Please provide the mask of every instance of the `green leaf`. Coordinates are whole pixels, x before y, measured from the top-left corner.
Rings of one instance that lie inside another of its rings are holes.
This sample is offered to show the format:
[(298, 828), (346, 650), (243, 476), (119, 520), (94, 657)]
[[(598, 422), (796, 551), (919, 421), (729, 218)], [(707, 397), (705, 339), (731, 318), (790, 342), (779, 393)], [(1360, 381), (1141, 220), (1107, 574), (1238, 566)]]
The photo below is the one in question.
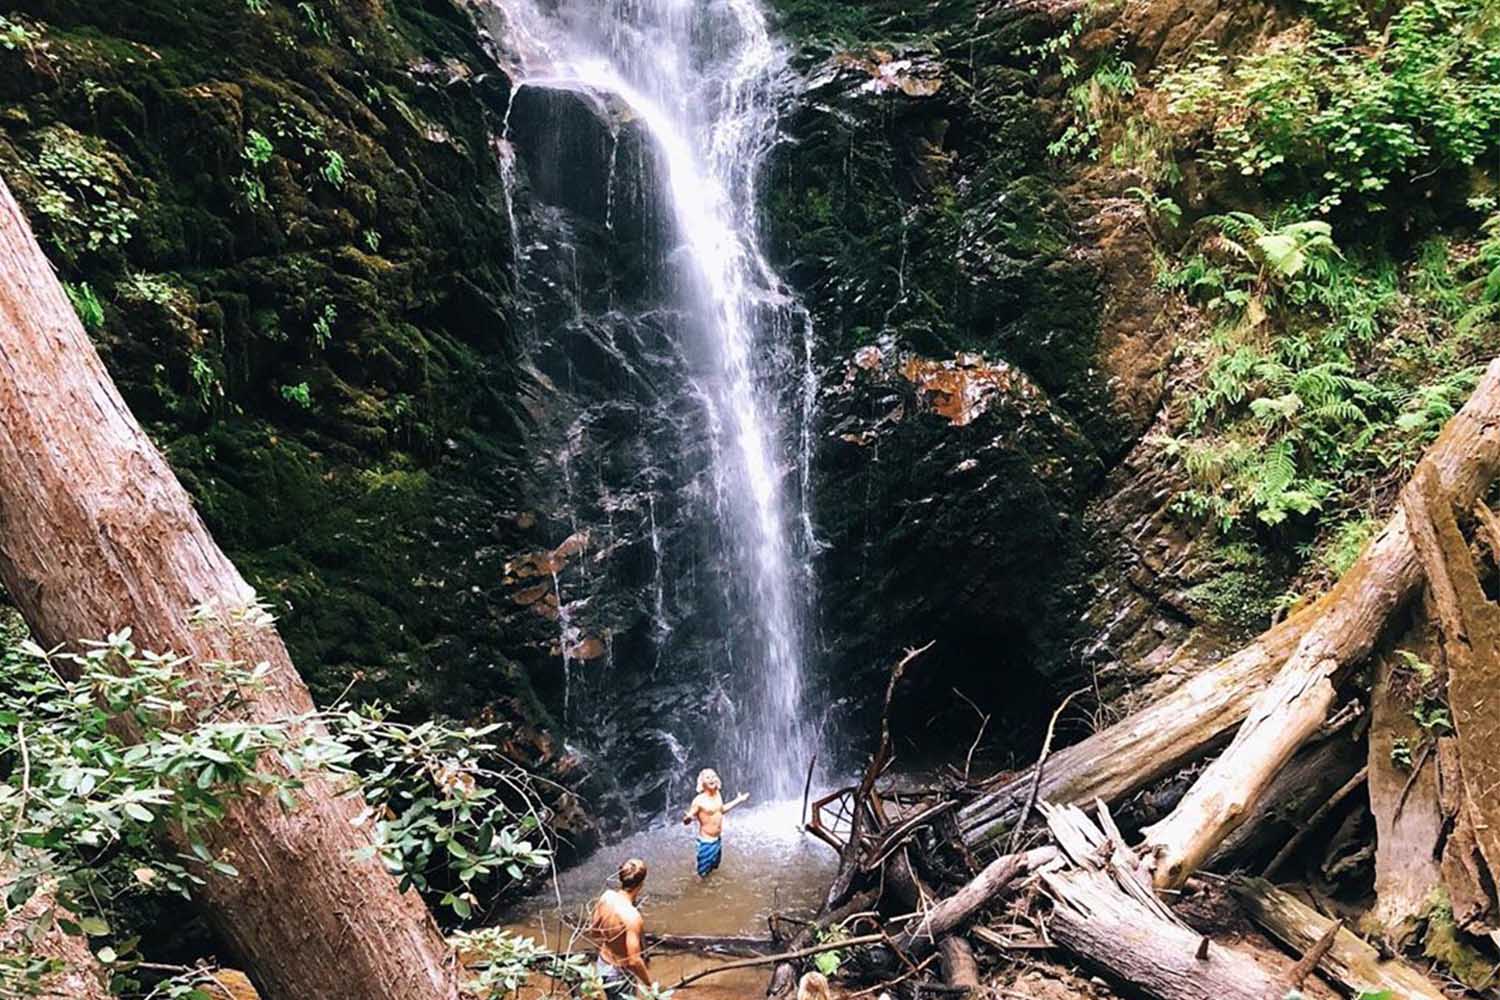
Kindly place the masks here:
[(124, 812), (132, 818), (142, 823), (149, 823), (153, 822), (155, 818), (152, 812), (136, 802), (129, 802), (124, 805)]
[(82, 932), (89, 936), (102, 936), (110, 933), (109, 925), (102, 918), (95, 916), (83, 917), (78, 920), (78, 925)]

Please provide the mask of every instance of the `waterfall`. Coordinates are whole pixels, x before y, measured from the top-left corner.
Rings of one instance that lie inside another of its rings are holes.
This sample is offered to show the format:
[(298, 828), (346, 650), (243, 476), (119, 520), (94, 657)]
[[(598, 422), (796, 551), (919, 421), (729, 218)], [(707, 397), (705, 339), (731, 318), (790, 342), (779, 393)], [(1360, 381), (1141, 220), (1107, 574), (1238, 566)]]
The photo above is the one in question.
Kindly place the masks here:
[[(751, 788), (761, 799), (797, 795), (813, 742), (802, 704), (804, 643), (811, 574), (807, 559), (815, 543), (807, 508), (812, 390), (810, 321), (762, 256), (757, 221), (757, 176), (775, 141), (775, 97), (785, 63), (756, 0), (506, 0), (496, 8), (507, 50), (518, 60), (517, 86), (582, 90), (620, 102), (651, 138), (660, 156), (663, 194), (672, 209), (676, 245), (669, 257), (683, 317), (684, 352), (701, 360), (692, 371), (692, 389), (713, 439), (713, 479), (727, 581), (723, 604), (750, 638), (726, 653), (738, 677), (734, 730), (725, 748), (736, 760), (723, 762), (731, 786)], [(782, 410), (799, 414), (800, 426), (785, 426)], [(801, 369), (772, 361), (790, 354), (797, 357)]]

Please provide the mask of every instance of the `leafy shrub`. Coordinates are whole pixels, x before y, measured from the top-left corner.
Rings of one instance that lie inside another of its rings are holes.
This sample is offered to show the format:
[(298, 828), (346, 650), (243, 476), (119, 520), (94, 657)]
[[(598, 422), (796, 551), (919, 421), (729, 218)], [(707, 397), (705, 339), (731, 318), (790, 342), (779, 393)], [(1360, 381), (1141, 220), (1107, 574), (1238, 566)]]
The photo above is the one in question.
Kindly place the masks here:
[(1200, 49), (1186, 65), (1169, 72), (1161, 80), (1172, 114), (1206, 119), (1213, 138), (1201, 157), (1210, 168), (1257, 179), (1294, 198), (1308, 196), (1303, 208), (1323, 213), (1344, 202), (1385, 209), (1391, 186), (1448, 168), (1470, 167), (1496, 145), (1500, 128), (1500, 28), (1486, 0), (1412, 0), (1400, 6), (1382, 28), (1366, 21), (1362, 14), (1334, 25), (1289, 33), (1273, 45), (1234, 62), (1211, 48)]
[[(117, 903), (131, 895), (163, 892), (187, 895), (204, 865), (229, 878), (238, 875), (230, 859), (213, 856), (198, 835), (223, 818), (228, 804), (239, 795), (275, 795), (287, 809), (296, 809), (302, 774), (319, 767), (346, 776), (367, 804), (365, 817), (375, 836), (371, 847), (403, 881), (436, 895), (460, 918), (473, 913), (474, 886), (483, 881), (492, 889), (523, 880), (548, 865), (547, 814), (533, 794), (530, 776), (483, 739), (498, 727), (455, 727), (431, 720), (415, 727), (396, 722), (380, 706), (339, 706), (310, 716), (255, 723), (233, 720), (235, 704), (264, 684), (266, 665), (205, 664), (207, 679), (187, 680), (184, 658), (139, 650), (127, 629), (76, 654), (39, 649), (9, 616), (0, 628), (0, 872), (0, 891), (14, 908), (48, 885), (78, 920), (60, 920), (52, 910), (41, 916), (40, 934), (56, 920), (65, 932), (99, 937), (119, 933)], [(267, 627), (272, 621), (261, 605), (227, 612), (195, 608), (193, 620), (228, 620), (237, 628)], [(27, 956), (8, 956), (0, 964), (0, 995), (42, 972)], [(208, 699), (222, 708), (207, 721), (193, 721), (187, 704)], [(188, 842), (187, 854), (172, 855), (161, 848), (169, 827)], [(139, 738), (127, 746), (112, 723), (125, 716)], [(129, 966), (128, 948), (98, 952), (106, 962)], [(64, 665), (78, 680), (63, 680), (56, 668)], [(265, 767), (272, 756), (285, 767)]]

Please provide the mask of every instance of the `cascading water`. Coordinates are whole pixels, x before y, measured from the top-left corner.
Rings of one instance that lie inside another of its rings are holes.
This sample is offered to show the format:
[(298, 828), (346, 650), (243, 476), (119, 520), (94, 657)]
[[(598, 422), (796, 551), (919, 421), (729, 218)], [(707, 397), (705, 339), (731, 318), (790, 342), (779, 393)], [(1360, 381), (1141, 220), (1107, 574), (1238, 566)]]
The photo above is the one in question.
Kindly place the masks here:
[[(810, 587), (807, 555), (815, 544), (807, 504), (811, 368), (810, 324), (758, 250), (756, 178), (775, 140), (775, 88), (783, 63), (755, 0), (507, 0), (497, 10), (508, 50), (519, 60), (518, 86), (581, 90), (620, 101), (649, 135), (661, 160), (663, 194), (671, 208), (676, 246), (668, 257), (682, 335), (695, 341), (678, 347), (692, 361), (689, 376), (712, 434), (712, 478), (721, 524), (723, 603), (739, 641), (725, 642), (726, 658), (741, 675), (731, 743), (733, 784), (750, 786), (762, 798), (795, 796), (813, 743), (802, 709), (804, 632)], [(788, 389), (803, 426), (783, 427), (777, 415)], [(800, 510), (789, 510), (783, 479), (791, 468)], [(801, 356), (796, 385), (779, 384), (795, 366), (783, 363), (788, 354)], [(654, 546), (656, 510), (650, 510)]]

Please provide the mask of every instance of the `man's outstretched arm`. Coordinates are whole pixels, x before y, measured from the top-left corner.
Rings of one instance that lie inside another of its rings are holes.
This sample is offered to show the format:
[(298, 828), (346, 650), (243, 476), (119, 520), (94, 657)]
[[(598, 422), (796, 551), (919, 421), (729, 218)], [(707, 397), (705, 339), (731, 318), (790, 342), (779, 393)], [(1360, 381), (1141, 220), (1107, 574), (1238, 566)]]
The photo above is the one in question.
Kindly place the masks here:
[(726, 813), (749, 799), (749, 793), (742, 793), (724, 806), (724, 811)]

